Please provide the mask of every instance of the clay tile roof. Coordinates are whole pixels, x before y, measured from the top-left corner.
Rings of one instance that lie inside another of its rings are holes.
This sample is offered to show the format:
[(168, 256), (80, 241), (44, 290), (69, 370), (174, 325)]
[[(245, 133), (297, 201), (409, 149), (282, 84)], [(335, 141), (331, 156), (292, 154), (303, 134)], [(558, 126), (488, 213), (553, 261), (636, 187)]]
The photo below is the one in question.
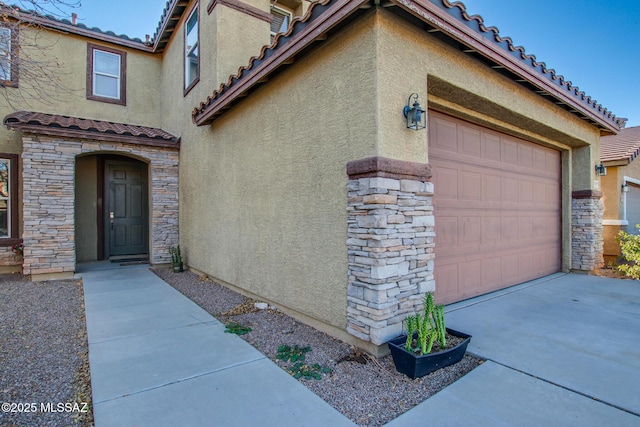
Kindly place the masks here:
[(160, 129), (142, 126), (59, 115), (25, 111), (19, 111), (5, 116), (4, 123), (8, 129), (32, 133), (116, 142), (124, 142), (137, 144), (175, 148), (179, 148), (180, 142), (179, 138)]
[(27, 10), (15, 5), (8, 5), (0, 1), (0, 12), (6, 16), (23, 22), (29, 22), (43, 27), (66, 31), (85, 36), (143, 50), (149, 51), (152, 49), (147, 44), (138, 38), (132, 38), (123, 34), (118, 35), (112, 31), (105, 31), (95, 27), (90, 27), (79, 23), (74, 25), (69, 19), (60, 19), (52, 15), (46, 15), (34, 10)]
[(632, 162), (640, 153), (640, 126), (639, 126), (622, 129), (617, 135), (607, 136), (601, 138), (600, 153), (600, 161), (604, 162), (613, 161), (623, 161)]
[[(461, 2), (445, 0), (392, 0), (384, 7), (395, 13), (400, 9), (423, 21), (429, 28), (457, 41), (465, 53), (483, 60), (496, 69), (541, 96), (546, 98), (592, 124), (609, 133), (615, 133), (625, 125), (626, 119), (617, 117), (566, 79), (525, 51), (523, 47), (514, 45), (510, 38), (501, 36), (496, 27), (486, 27), (482, 18), (478, 15), (470, 16)], [(324, 39), (331, 29), (338, 26), (351, 15), (367, 6), (368, 0), (317, 0), (311, 4), (306, 15), (302, 18), (294, 19), (286, 32), (277, 35), (270, 46), (263, 47), (259, 55), (250, 59), (248, 65), (241, 68), (202, 102), (192, 110), (193, 121), (198, 125), (206, 125), (211, 123), (235, 102), (255, 86), (268, 80), (267, 76), (310, 46), (314, 41)]]

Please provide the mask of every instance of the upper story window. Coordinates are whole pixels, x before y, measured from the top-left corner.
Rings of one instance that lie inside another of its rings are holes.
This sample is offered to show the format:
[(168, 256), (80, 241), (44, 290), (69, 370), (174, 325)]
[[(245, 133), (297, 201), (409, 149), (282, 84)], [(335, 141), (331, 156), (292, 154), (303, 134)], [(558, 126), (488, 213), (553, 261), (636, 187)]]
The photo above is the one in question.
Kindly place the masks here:
[(16, 239), (18, 235), (18, 214), (17, 198), (18, 182), (17, 167), (18, 155), (0, 153), (0, 246), (4, 246), (15, 242), (5, 243), (7, 239)]
[(116, 50), (92, 44), (88, 44), (88, 61), (87, 84), (87, 98), (99, 101), (126, 105), (126, 52)]
[(195, 7), (189, 16), (186, 22), (184, 34), (184, 62), (185, 66), (184, 83), (185, 94), (199, 81), (199, 40), (198, 17), (198, 7)]
[(12, 86), (17, 87), (18, 80), (17, 57), (17, 30), (6, 27), (0, 27), (0, 85), (5, 86)]
[(292, 17), (292, 13), (286, 10), (273, 6), (271, 9), (272, 20), (271, 23), (271, 40), (273, 41), (274, 36), (279, 32), (283, 32), (287, 30), (290, 24)]

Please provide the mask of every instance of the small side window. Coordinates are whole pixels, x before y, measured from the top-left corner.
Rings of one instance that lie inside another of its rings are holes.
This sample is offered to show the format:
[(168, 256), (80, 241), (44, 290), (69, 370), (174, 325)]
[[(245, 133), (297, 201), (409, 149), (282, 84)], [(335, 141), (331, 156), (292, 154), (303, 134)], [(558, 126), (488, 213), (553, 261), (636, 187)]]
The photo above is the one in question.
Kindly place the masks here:
[(198, 7), (195, 7), (186, 22), (184, 34), (184, 64), (185, 68), (184, 77), (184, 86), (185, 94), (198, 82), (199, 76), (199, 40), (198, 17)]
[(5, 86), (18, 87), (18, 65), (17, 42), (17, 30), (9, 27), (0, 27), (0, 85)]
[(126, 105), (126, 52), (115, 50), (101, 46), (89, 44), (88, 49), (87, 92), (87, 99), (117, 104)]
[(18, 233), (18, 176), (17, 169), (18, 155), (10, 154), (0, 153), (0, 246), (5, 246), (17, 243)]

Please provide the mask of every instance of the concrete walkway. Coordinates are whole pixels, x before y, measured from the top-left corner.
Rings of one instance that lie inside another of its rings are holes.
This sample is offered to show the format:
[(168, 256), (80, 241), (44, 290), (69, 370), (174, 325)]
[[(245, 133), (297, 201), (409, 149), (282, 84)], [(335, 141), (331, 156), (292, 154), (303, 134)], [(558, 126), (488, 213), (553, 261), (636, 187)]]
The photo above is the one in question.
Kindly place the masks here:
[(147, 265), (113, 268), (107, 264), (96, 264), (82, 272), (84, 287), (95, 425), (99, 427), (118, 426), (262, 426), (353, 426), (353, 423), (243, 340), (236, 335), (224, 333), (225, 326), (148, 270)]
[[(519, 426), (553, 425), (558, 426), (595, 425), (640, 426), (640, 282), (570, 274), (557, 274), (509, 289), (446, 307), (448, 326), (473, 335), (468, 351), (486, 359), (485, 363), (447, 388), (388, 424), (393, 427), (432, 424), (438, 425)], [(148, 270), (148, 266), (121, 267), (114, 269), (106, 263), (103, 270), (93, 267), (83, 273), (95, 420), (97, 427), (116, 426), (338, 426), (354, 424), (240, 338), (224, 332), (223, 325)]]

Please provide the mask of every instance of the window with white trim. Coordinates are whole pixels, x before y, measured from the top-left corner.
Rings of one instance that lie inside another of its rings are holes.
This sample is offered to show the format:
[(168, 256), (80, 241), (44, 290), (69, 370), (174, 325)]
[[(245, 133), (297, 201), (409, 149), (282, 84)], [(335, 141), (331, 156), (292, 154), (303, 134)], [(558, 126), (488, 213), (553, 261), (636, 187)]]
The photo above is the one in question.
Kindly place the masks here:
[(126, 52), (116, 50), (96, 45), (88, 44), (88, 60), (87, 87), (87, 98), (104, 102), (114, 103), (126, 105)]
[(272, 21), (271, 22), (271, 42), (277, 33), (283, 32), (287, 31), (292, 19), (292, 13), (286, 10), (273, 6), (271, 8)]
[(18, 78), (17, 57), (16, 29), (0, 26), (0, 85), (17, 87)]
[(187, 92), (191, 87), (197, 83), (199, 76), (199, 41), (198, 18), (198, 7), (195, 7), (186, 22), (184, 37), (184, 57), (185, 71), (184, 88)]
[(11, 167), (9, 159), (0, 158), (0, 238), (7, 238), (11, 236), (11, 218), (10, 199), (11, 195), (10, 168)]
[(0, 153), (0, 246), (9, 246), (19, 243), (18, 234), (18, 175), (17, 171), (18, 165), (18, 154)]

